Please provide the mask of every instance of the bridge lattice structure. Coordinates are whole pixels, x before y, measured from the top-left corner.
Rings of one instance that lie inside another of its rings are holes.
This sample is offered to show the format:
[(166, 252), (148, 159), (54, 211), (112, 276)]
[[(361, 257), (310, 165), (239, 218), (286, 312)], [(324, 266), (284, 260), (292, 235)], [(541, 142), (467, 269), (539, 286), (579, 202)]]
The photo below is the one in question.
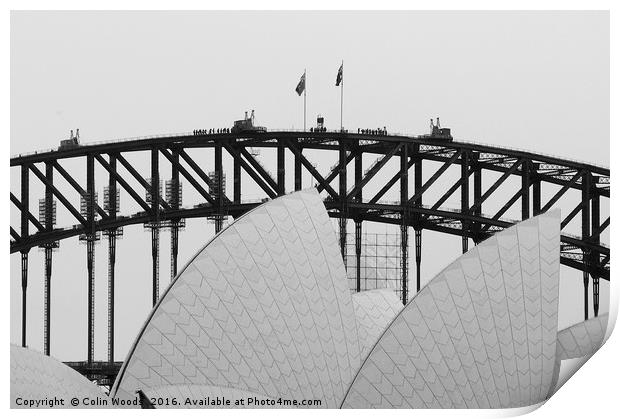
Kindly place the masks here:
[[(581, 271), (583, 275), (585, 318), (589, 317), (588, 302), (591, 282), (594, 315), (598, 316), (600, 279), (610, 280), (610, 249), (600, 238), (609, 229), (610, 217), (601, 215), (601, 205), (609, 205), (610, 173), (608, 168), (525, 151), (461, 141), (443, 141), (424, 136), (354, 134), (345, 131), (333, 132), (277, 131), (262, 133), (192, 135), (180, 134), (87, 144), (74, 148), (52, 150), (13, 156), (10, 166), (20, 170), (20, 191), (10, 192), (10, 199), (18, 215), (19, 225), (10, 225), (10, 252), (21, 252), (22, 308), (22, 344), (26, 346), (28, 262), (29, 251), (37, 246), (45, 250), (44, 352), (50, 354), (50, 293), (52, 273), (52, 252), (62, 240), (75, 237), (86, 243), (88, 282), (88, 360), (80, 368), (97, 376), (94, 366), (94, 246), (102, 232), (108, 243), (108, 364), (114, 364), (114, 304), (116, 241), (125, 226), (142, 224), (152, 232), (153, 279), (152, 300), (154, 306), (158, 298), (159, 266), (159, 229), (166, 228), (171, 230), (171, 275), (177, 274), (178, 238), (186, 219), (207, 218), (214, 221), (216, 233), (222, 229), (225, 217), (236, 218), (268, 199), (287, 193), (285, 185), (293, 178), (294, 191), (302, 188), (302, 173), (308, 174), (322, 195), (330, 217), (337, 218), (341, 252), (346, 253), (347, 233), (355, 236), (357, 292), (362, 290), (359, 270), (363, 222), (377, 222), (399, 226), (401, 238), (401, 296), (404, 302), (410, 298), (408, 265), (409, 233), (413, 229), (415, 246), (415, 290), (419, 290), (423, 229), (462, 237), (462, 250), (467, 252), (470, 239), (476, 244), (519, 220), (505, 218), (507, 213), (516, 209), (522, 220), (550, 210), (570, 191), (577, 191), (580, 198), (573, 208), (562, 208), (561, 264)], [(327, 173), (321, 173), (308, 155), (317, 150), (330, 153), (334, 163)], [(32, 214), (30, 188), (33, 181), (42, 183), (45, 195), (39, 202), (39, 219)], [(241, 176), (250, 178), (263, 197), (249, 202), (244, 199)], [(268, 170), (255, 150), (276, 150), (275, 176)], [(182, 205), (182, 182), (190, 184), (200, 201), (191, 207)], [(213, 159), (207, 168), (198, 163), (192, 154), (199, 149), (212, 149)], [(71, 215), (75, 224), (56, 226), (56, 204)], [(86, 170), (86, 183), (80, 183), (67, 167), (69, 161), (77, 163)], [(171, 179), (166, 181), (166, 193), (162, 194), (160, 164), (166, 160), (171, 167)], [(120, 212), (120, 190), (130, 200), (129, 205), (141, 210), (128, 215)], [(137, 152), (148, 156), (148, 168), (130, 163), (127, 154)], [(499, 187), (510, 182), (519, 186), (508, 199)], [(445, 182), (445, 173), (451, 168), (461, 173), (455, 181)], [(441, 197), (430, 199), (428, 190), (434, 185), (441, 185)], [(222, 159), (225, 152), (232, 158), (232, 175), (228, 173)], [(97, 202), (97, 187), (105, 182), (103, 207)], [(383, 200), (394, 187), (400, 199), (389, 201)], [(73, 191), (71, 196), (57, 184), (60, 177)], [(454, 196), (461, 204), (448, 209), (444, 204)], [(105, 179), (95, 179), (96, 166), (105, 169)], [(225, 180), (232, 180), (232, 197), (226, 194)], [(487, 214), (484, 209), (492, 201), (499, 209)], [(365, 166), (363, 156), (374, 156), (374, 163)], [(543, 199), (543, 189), (554, 189), (549, 199)], [(347, 232), (347, 220), (353, 220), (354, 232)], [(286, 164), (286, 154), (293, 159), (292, 171)], [(575, 228), (581, 234), (569, 234), (569, 222)], [(490, 186), (483, 188), (483, 179), (491, 179)], [(378, 178), (387, 179), (375, 185)]]

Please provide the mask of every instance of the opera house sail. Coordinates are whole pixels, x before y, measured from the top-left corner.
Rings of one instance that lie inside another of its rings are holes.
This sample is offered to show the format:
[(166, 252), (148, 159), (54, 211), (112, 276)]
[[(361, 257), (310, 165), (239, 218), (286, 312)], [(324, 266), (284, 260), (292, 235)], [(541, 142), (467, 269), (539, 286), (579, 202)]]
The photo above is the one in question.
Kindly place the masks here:
[(96, 407), (107, 407), (111, 405), (108, 396), (96, 385), (90, 382), (76, 371), (53, 358), (36, 351), (11, 344), (10, 349), (10, 380), (11, 408), (69, 408), (74, 407), (69, 401), (76, 397), (83, 408), (89, 406), (84, 406), (84, 400)]
[(148, 319), (118, 376), (112, 394), (118, 397), (134, 397), (135, 390), (168, 385), (192, 384), (229, 388), (275, 398), (322, 400), (323, 407), (338, 407), (360, 363), (360, 350), (354, 308), (335, 234), (318, 193), (313, 190), (299, 192), (270, 201), (241, 217), (206, 245), (171, 284)]

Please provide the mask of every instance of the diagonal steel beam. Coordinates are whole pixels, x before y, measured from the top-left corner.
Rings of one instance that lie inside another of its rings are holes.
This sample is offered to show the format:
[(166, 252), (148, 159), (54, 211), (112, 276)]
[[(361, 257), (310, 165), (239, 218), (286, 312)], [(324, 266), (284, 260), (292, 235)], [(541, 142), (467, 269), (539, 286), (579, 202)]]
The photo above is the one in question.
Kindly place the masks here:
[(402, 148), (404, 143), (401, 142), (393, 148), (386, 154), (373, 166), (369, 172), (367, 172), (360, 183), (355, 185), (353, 189), (348, 193), (346, 199), (349, 200), (359, 192), (379, 171), (389, 160), (391, 158)]
[(12, 228), (14, 227), (10, 227), (10, 234), (16, 242), (17, 241), (21, 240), (19, 234)]
[(591, 238), (595, 238), (599, 237), (602, 232), (610, 225), (610, 217), (607, 217), (607, 218), (597, 229), (592, 232), (591, 237)]
[(44, 231), (45, 229), (43, 226), (37, 219), (29, 210), (24, 208), (24, 207), (17, 197), (11, 192), (10, 195), (10, 199), (21, 212), (25, 212), (27, 217), (39, 231)]
[(456, 190), (462, 186), (462, 184), (469, 180), (469, 176), (474, 173), (475, 169), (471, 168), (467, 171), (466, 178), (460, 177), (458, 181), (449, 188), (446, 192), (431, 208), (431, 210), (435, 210), (439, 208)]
[[(520, 188), (506, 203), (492, 218), (492, 220), (499, 220), (504, 213), (521, 198), (522, 194), (522, 190)], [(487, 224), (482, 228), (482, 232), (485, 232), (489, 230), (492, 225), (491, 224)]]
[(172, 153), (165, 149), (160, 149), (160, 152), (170, 161), (171, 165), (179, 171), (188, 181), (209, 203), (214, 204), (215, 200), (211, 196), (196, 180), (180, 163), (173, 158)]
[(583, 206), (583, 202), (580, 202), (567, 216), (561, 223), (561, 229), (564, 229), (566, 225), (568, 225), (572, 220), (581, 210)]
[[(277, 181), (273, 179), (271, 175), (266, 171), (262, 164), (259, 163), (248, 151), (245, 147), (238, 149), (232, 146), (228, 146), (238, 152), (245, 158), (258, 174), (260, 174), (266, 182), (274, 191), (278, 191), (278, 186)], [(229, 149), (227, 146), (227, 150)]]
[(583, 176), (584, 172), (583, 170), (575, 174), (568, 183), (567, 183), (545, 204), (541, 210), (541, 212), (545, 212), (553, 206), (564, 194), (570, 188), (576, 184), (579, 179)]
[[(215, 188), (216, 186), (210, 178), (202, 169), (187, 153), (184, 149), (179, 150), (179, 154), (188, 164), (198, 175), (207, 185), (211, 189)], [(233, 203), (223, 192), (221, 195), (225, 203)]]
[(294, 155), (298, 157), (302, 163), (310, 173), (319, 183), (332, 197), (332, 198), (339, 201), (339, 196), (333, 188), (327, 183), (325, 179), (307, 159), (303, 154), (294, 144), (287, 140), (286, 143), (287, 147), (294, 153)]
[(413, 197), (409, 199), (408, 204), (415, 203), (430, 186), (461, 156), (461, 151), (455, 151), (452, 157), (443, 164), (427, 181), (421, 188), (417, 193), (415, 193)]
[[(86, 196), (86, 192), (79, 184), (58, 162), (59, 161), (54, 160), (52, 164), (53, 166), (81, 196)], [(95, 208), (99, 214), (103, 219), (110, 217), (96, 202), (95, 204)]]
[(523, 163), (524, 159), (521, 158), (516, 161), (507, 171), (503, 173), (501, 177), (481, 196), (479, 201), (474, 203), (473, 207), (470, 207), (469, 212), (472, 212), (477, 209), (481, 207), (482, 203), (510, 176), (516, 172), (521, 164)]
[(45, 177), (34, 164), (30, 163), (32, 164), (28, 164), (29, 169), (47, 186), (51, 189), (52, 192), (65, 207), (82, 225), (86, 226), (87, 222), (76, 208), (72, 206), (65, 196)]
[[(390, 188), (402, 177), (400, 172), (397, 172), (382, 188), (368, 203), (371, 204), (377, 203), (381, 197), (385, 195)], [(415, 161), (414, 157), (410, 156), (407, 165), (407, 171), (414, 165)]]
[[(340, 168), (340, 165), (338, 161), (326, 178), (325, 176), (325, 180), (328, 184), (330, 183), (338, 176)], [(345, 166), (346, 166), (360, 153), (354, 152), (350, 152), (346, 160)], [(317, 189), (320, 193), (323, 189), (323, 188), (320, 184)]]
[(238, 159), (241, 165), (245, 170), (246, 172), (270, 198), (274, 198), (278, 196), (275, 188), (275, 190), (266, 183), (263, 177), (262, 177), (254, 170), (252, 166), (241, 157), (241, 153), (237, 149), (233, 148), (228, 144), (224, 143), (223, 146), (232, 157)]
[(151, 211), (150, 207), (141, 197), (126, 181), (123, 177), (119, 175), (117, 171), (113, 169), (109, 163), (100, 155), (95, 155), (95, 158), (121, 186), (125, 189), (134, 200), (147, 212)]
[[(116, 158), (118, 162), (120, 162), (139, 183), (144, 187), (146, 191), (150, 191), (151, 186), (138, 172), (120, 153), (112, 153)], [(159, 196), (159, 205), (168, 210), (172, 208), (168, 204), (163, 197)]]

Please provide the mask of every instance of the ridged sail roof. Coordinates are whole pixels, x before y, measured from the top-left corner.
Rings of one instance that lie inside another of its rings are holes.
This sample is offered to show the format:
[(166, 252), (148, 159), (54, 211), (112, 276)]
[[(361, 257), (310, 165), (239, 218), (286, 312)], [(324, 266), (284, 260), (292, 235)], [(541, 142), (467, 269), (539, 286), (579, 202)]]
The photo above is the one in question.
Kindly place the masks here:
[(324, 407), (337, 407), (360, 364), (359, 344), (353, 304), (336, 238), (323, 203), (315, 189), (285, 195), (260, 206), (232, 223), (201, 250), (169, 287), (149, 317), (120, 372), (112, 392), (120, 397), (133, 397), (135, 391), (168, 385), (190, 384), (232, 388), (275, 398), (279, 396), (295, 399), (321, 399)]
[[(110, 402), (106, 394), (97, 386), (68, 366), (53, 358), (36, 351), (11, 344), (10, 349), (10, 380), (11, 408), (25, 407), (16, 403), (18, 399), (40, 401), (53, 398), (64, 399), (64, 405), (60, 408), (72, 408), (70, 400), (76, 396), (81, 403), (76, 408), (85, 408), (89, 407), (82, 404), (83, 398), (106, 400)], [(49, 405), (43, 405), (39, 408), (49, 408)], [(92, 406), (99, 408), (107, 406)]]
[(366, 356), (379, 337), (388, 325), (400, 311), (404, 307), (394, 291), (389, 289), (378, 289), (353, 294), (353, 301), (358, 329), (362, 359)]
[(608, 313), (603, 315), (581, 322), (560, 331), (558, 335), (557, 355), (560, 360), (583, 357), (594, 353), (603, 343), (607, 327), (608, 319)]
[(357, 374), (343, 402), (343, 407), (364, 408), (504, 408), (530, 405), (544, 400), (553, 382), (556, 349), (560, 234), (560, 213), (555, 211), (527, 220), (496, 234), (460, 257), (429, 282), (402, 310), (378, 340)]

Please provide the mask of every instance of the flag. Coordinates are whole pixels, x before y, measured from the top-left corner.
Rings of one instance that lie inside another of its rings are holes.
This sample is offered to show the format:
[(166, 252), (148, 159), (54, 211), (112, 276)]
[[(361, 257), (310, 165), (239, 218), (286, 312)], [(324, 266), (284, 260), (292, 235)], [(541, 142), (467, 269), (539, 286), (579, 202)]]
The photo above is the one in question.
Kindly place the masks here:
[(305, 80), (306, 74), (304, 71), (304, 73), (301, 77), (299, 82), (295, 90), (299, 96), (305, 91)]
[(336, 82), (336, 86), (338, 86), (342, 83), (343, 77), (343, 65), (342, 63), (338, 71), (337, 76)]

